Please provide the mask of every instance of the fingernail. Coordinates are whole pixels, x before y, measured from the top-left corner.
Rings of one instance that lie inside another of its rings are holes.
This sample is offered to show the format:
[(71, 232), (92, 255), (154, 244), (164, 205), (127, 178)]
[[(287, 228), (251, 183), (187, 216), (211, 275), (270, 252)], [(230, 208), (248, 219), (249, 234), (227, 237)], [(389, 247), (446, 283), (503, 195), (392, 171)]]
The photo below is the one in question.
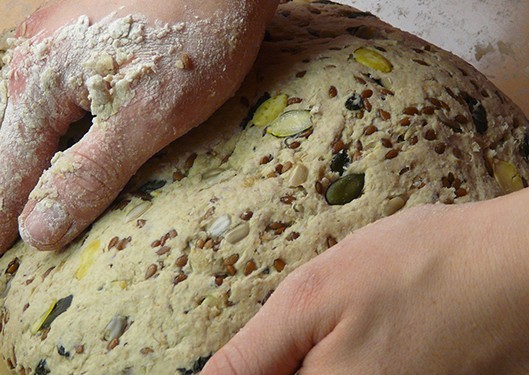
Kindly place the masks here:
[(33, 244), (48, 245), (52, 245), (59, 241), (67, 232), (71, 225), (71, 221), (69, 216), (63, 207), (60, 203), (51, 199), (45, 198), (38, 202), (23, 223), (21, 233), (24, 240)]

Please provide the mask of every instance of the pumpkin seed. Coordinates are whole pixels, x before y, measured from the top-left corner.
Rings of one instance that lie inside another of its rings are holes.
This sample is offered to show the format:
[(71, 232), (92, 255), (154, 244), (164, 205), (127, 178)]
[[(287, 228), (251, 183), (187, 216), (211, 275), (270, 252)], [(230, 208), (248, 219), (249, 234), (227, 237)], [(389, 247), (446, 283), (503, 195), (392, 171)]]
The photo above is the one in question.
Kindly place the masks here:
[(284, 94), (280, 94), (269, 99), (262, 103), (257, 109), (253, 116), (252, 123), (258, 126), (266, 126), (272, 122), (284, 111), (287, 106), (288, 96)]
[(249, 224), (245, 222), (237, 226), (231, 230), (226, 234), (225, 238), (229, 243), (234, 244), (240, 241), (245, 238), (249, 234), (250, 228)]
[(307, 167), (303, 164), (299, 164), (292, 170), (289, 181), (289, 186), (292, 187), (296, 187), (300, 186), (304, 183), (306, 182), (308, 175), (309, 171)]
[(352, 174), (343, 177), (337, 180), (328, 187), (326, 194), (326, 199), (328, 204), (333, 205), (343, 205), (348, 203), (357, 198), (361, 196), (364, 185), (365, 179), (365, 174)]
[(271, 124), (267, 129), (267, 132), (277, 137), (282, 138), (292, 136), (296, 134), (300, 133), (312, 127), (312, 120), (310, 111), (306, 110), (293, 110), (284, 113), (274, 121)]
[(354, 53), (354, 59), (359, 63), (367, 67), (380, 71), (384, 73), (388, 73), (392, 71), (393, 67), (389, 60), (387, 59), (379, 53), (373, 50), (365, 48), (358, 48)]
[(81, 259), (81, 263), (75, 274), (75, 278), (79, 280), (83, 279), (87, 274), (94, 262), (98, 251), (100, 250), (101, 245), (100, 240), (95, 240), (86, 246), (82, 252)]
[(505, 161), (495, 160), (493, 164), (493, 168), (494, 176), (496, 180), (500, 186), (504, 194), (509, 194), (509, 193), (523, 189), (523, 183), (522, 179), (517, 170), (515, 166)]
[(73, 299), (73, 295), (68, 296), (59, 300), (53, 299), (47, 311), (31, 326), (31, 332), (34, 336), (40, 330), (49, 328), (54, 320), (59, 316), (65, 312), (71, 305)]
[(392, 215), (404, 207), (406, 203), (405, 199), (399, 196), (392, 198), (387, 201), (384, 208), (384, 215), (386, 216), (390, 216)]

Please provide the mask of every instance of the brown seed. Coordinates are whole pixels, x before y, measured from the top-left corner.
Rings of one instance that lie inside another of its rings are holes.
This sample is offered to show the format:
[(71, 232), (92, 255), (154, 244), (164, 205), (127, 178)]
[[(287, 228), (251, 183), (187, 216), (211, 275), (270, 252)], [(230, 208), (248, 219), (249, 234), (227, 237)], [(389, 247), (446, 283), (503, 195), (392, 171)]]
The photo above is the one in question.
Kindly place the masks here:
[(19, 267), (20, 263), (18, 258), (15, 258), (9, 263), (6, 270), (6, 274), (12, 275), (16, 273)]
[(338, 243), (336, 239), (332, 236), (328, 236), (326, 240), (327, 247), (330, 248), (337, 244)]
[(184, 179), (185, 177), (185, 175), (180, 171), (178, 170), (174, 172), (172, 178), (173, 176), (173, 181), (180, 181)]
[(330, 86), (329, 90), (328, 91), (329, 97), (332, 98), (336, 97), (338, 93), (336, 87), (334, 86)]
[(388, 112), (381, 109), (379, 109), (378, 112), (379, 115), (382, 120), (386, 121), (390, 119), (391, 118), (391, 114)]
[(361, 77), (355, 76), (355, 81), (356, 79), (357, 83), (359, 83), (363, 85), (365, 85), (367, 82), (363, 79)]
[(203, 249), (205, 244), (205, 240), (203, 239), (198, 239), (196, 242), (196, 247), (200, 249)]
[(363, 102), (364, 108), (369, 112), (371, 112), (372, 108), (372, 105), (368, 99), (364, 99), (362, 100)]
[(274, 267), (278, 272), (282, 272), (284, 270), (286, 263), (280, 258), (276, 259), (275, 259), (273, 263)]
[(146, 280), (150, 278), (155, 275), (158, 269), (158, 267), (156, 264), (152, 264), (148, 266), (145, 274), (145, 278)]
[(45, 341), (47, 339), (50, 329), (46, 329), (42, 331), (41, 337), (41, 341)]
[(268, 225), (268, 229), (275, 230), (280, 228), (284, 226), (284, 223), (278, 222), (273, 222)]
[(213, 244), (214, 245), (212, 238), (208, 239), (205, 243), (203, 247), (205, 249), (209, 249), (213, 248)]
[(112, 249), (118, 242), (119, 241), (119, 237), (116, 236), (112, 238), (109, 242), (108, 246), (108, 250)]
[(281, 163), (279, 165), (278, 163), (275, 167), (275, 172), (279, 174), (281, 173), (283, 166)]
[(436, 108), (432, 106), (427, 106), (423, 108), (422, 107), (421, 113), (427, 115), (431, 115), (435, 113)]
[(178, 236), (178, 234), (176, 230), (174, 229), (170, 230), (168, 233), (170, 238), (174, 238)]
[(380, 90), (380, 93), (383, 95), (393, 96), (396, 94), (390, 90), (384, 88)]
[(291, 196), (284, 196), (280, 198), (280, 202), (286, 204), (292, 204), (296, 199), (295, 197)]
[(453, 186), (455, 190), (459, 189), (461, 187), (462, 181), (460, 179), (456, 178), (455, 178), (452, 184), (452, 188)]
[(385, 158), (386, 159), (393, 159), (398, 156), (399, 152), (398, 150), (394, 149), (393, 149), (386, 153)]
[(186, 280), (187, 279), (187, 275), (183, 273), (181, 273), (175, 277), (173, 281), (173, 285), (176, 285)]
[(251, 260), (247, 262), (244, 269), (244, 275), (247, 276), (249, 275), (257, 269), (257, 267), (254, 261), (252, 260)]
[(122, 238), (115, 246), (115, 248), (119, 251), (121, 251), (125, 249), (129, 242), (127, 238)]
[(280, 173), (283, 174), (290, 170), (292, 168), (293, 164), (292, 162), (288, 161), (284, 163), (281, 169)]
[(426, 66), (430, 66), (429, 64), (422, 60), (418, 59), (414, 59), (412, 60), (420, 65)]
[(229, 275), (234, 276), (237, 272), (236, 268), (232, 265), (227, 265), (226, 268), (227, 272)]
[(301, 71), (295, 74), (296, 78), (302, 78), (306, 75), (306, 71)]
[(399, 121), (399, 124), (402, 126), (409, 126), (411, 123), (411, 119), (407, 117)]
[(296, 149), (300, 147), (301, 145), (301, 143), (297, 141), (293, 141), (295, 142), (290, 143), (288, 147), (291, 149)]
[(301, 103), (304, 100), (298, 97), (292, 97), (287, 100), (287, 106), (289, 106), (295, 104)]
[(410, 116), (417, 115), (420, 113), (418, 109), (415, 107), (408, 107), (404, 109), (403, 113)]
[(459, 115), (456, 115), (455, 119), (458, 123), (463, 124), (464, 124), (468, 123), (468, 119), (463, 115), (461, 114), (457, 114)]
[(138, 228), (143, 228), (145, 225), (147, 221), (144, 219), (138, 219), (136, 224)]
[(297, 239), (298, 237), (299, 239), (300, 233), (298, 232), (292, 231), (294, 232), (289, 233), (286, 238), (287, 241), (292, 241)]
[(185, 255), (182, 255), (176, 260), (175, 265), (178, 267), (182, 268), (186, 266), (188, 262), (188, 256), (184, 254)]
[(436, 139), (437, 138), (436, 133), (433, 129), (428, 129), (424, 135), (425, 139), (431, 141)]
[(224, 279), (225, 278), (221, 276), (217, 276), (216, 278), (215, 276), (215, 283), (217, 286), (221, 286), (223, 283)]
[(458, 188), (455, 192), (456, 197), (462, 197), (467, 195), (468, 193), (466, 189), (462, 188)]
[(450, 188), (451, 186), (451, 184), (447, 177), (443, 176), (441, 180), (442, 187), (445, 188)]
[(443, 107), (441, 101), (437, 99), (433, 98), (428, 98), (428, 102), (429, 100), (434, 106), (438, 108), (442, 108)]
[(42, 276), (42, 280), (44, 280), (52, 271), (55, 267), (51, 267), (45, 271)]
[(23, 308), (22, 311), (23, 312), (25, 312), (30, 306), (30, 304), (28, 303), (26, 303)]
[(298, 135), (299, 138), (309, 138), (313, 133), (314, 129), (313, 128), (309, 128), (311, 129), (308, 129)]
[(161, 246), (161, 242), (160, 240), (156, 240), (151, 243), (151, 247), (153, 248)]
[(236, 263), (239, 259), (239, 255), (237, 254), (233, 254), (224, 260), (224, 264), (227, 266), (232, 266), (236, 264)]
[(367, 135), (371, 135), (378, 130), (376, 126), (372, 125), (371, 125), (366, 128), (365, 127), (364, 134)]
[(392, 148), (393, 146), (392, 141), (388, 138), (382, 138), (381, 141), (382, 145), (387, 148)]
[(341, 140), (338, 140), (332, 144), (332, 153), (335, 154), (339, 153), (342, 150), (346, 147), (345, 143)]
[(366, 99), (370, 98), (373, 94), (373, 91), (369, 89), (367, 89), (363, 91), (360, 96), (361, 96), (362, 99)]
[(321, 182), (320, 181), (316, 181), (315, 186), (315, 190), (316, 190), (318, 194), (323, 194), (324, 192), (324, 188)]
[(153, 349), (149, 347), (145, 347), (140, 350), (140, 353), (144, 355), (147, 355), (154, 352), (154, 350)]
[(184, 164), (185, 169), (188, 170), (192, 168), (197, 157), (197, 155), (196, 153), (192, 153), (186, 160)]
[(119, 339), (117, 338), (115, 338), (109, 342), (107, 346), (107, 350), (111, 351), (112, 350), (117, 346), (119, 345)]
[(434, 149), (436, 153), (440, 154), (440, 155), (444, 153), (446, 149), (446, 144), (444, 143), (440, 143), (436, 145)]
[(163, 246), (157, 251), (156, 252), (157, 255), (161, 256), (166, 254), (170, 252), (171, 251), (171, 247), (167, 246)]
[(413, 136), (409, 141), (410, 145), (414, 145), (418, 143), (418, 138), (417, 136)]
[(245, 221), (249, 221), (253, 216), (253, 212), (249, 210), (246, 210), (240, 214), (240, 218)]

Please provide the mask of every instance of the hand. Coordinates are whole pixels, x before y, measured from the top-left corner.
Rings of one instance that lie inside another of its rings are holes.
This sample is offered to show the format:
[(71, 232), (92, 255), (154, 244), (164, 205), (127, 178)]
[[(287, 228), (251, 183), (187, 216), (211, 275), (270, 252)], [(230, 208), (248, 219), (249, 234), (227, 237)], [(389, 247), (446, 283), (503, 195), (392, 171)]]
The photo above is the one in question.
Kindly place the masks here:
[[(16, 240), (18, 215), (22, 238), (39, 249), (59, 249), (73, 239), (95, 219), (112, 201), (130, 178), (147, 159), (178, 137), (205, 120), (235, 92), (254, 60), (264, 33), (265, 24), (273, 14), (278, 1), (208, 0), (190, 3), (183, 0), (166, 1), (126, 0), (57, 0), (35, 13), (18, 30), (18, 36), (26, 38), (13, 52), (8, 72), (9, 99), (0, 131), (0, 255)], [(82, 117), (86, 110), (96, 116), (90, 130), (81, 141), (66, 151), (55, 156), (49, 169), (44, 172), (57, 149), (58, 141), (72, 122)]]
[(254, 318), (223, 348), (211, 358), (201, 375), (272, 374), (302, 374), (486, 374), (529, 373), (529, 251), (528, 221), (525, 208), (529, 200), (528, 190), (491, 201), (460, 206), (427, 206), (408, 210), (361, 229), (289, 275)]

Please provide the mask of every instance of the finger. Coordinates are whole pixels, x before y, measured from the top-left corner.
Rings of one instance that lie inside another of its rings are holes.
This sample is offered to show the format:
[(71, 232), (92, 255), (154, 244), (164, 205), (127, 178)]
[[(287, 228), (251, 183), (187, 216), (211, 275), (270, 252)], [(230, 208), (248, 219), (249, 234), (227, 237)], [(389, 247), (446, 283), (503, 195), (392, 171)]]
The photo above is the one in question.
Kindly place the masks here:
[(31, 81), (33, 76), (39, 67), (25, 67), (24, 56), (16, 56), (12, 64), (12, 77), (8, 84), (9, 97), (0, 132), (0, 253), (4, 253), (17, 237), (17, 218), (22, 210), (31, 190), (35, 185), (41, 173), (49, 164), (51, 158), (56, 150), (60, 136), (66, 131), (68, 124), (80, 116), (81, 110), (74, 105), (63, 95), (60, 103), (54, 99), (56, 96), (49, 94), (44, 101), (42, 91), (38, 89), (39, 85)]
[(338, 319), (333, 306), (322, 304), (321, 293), (324, 275), (319, 272), (311, 272), (312, 266), (306, 266), (299, 269), (286, 279), (252, 320), (243, 328), (221, 349), (209, 360), (202, 373), (204, 375), (214, 375), (273, 374), (282, 375), (293, 374), (300, 366), (305, 356), (314, 346), (331, 332)]

